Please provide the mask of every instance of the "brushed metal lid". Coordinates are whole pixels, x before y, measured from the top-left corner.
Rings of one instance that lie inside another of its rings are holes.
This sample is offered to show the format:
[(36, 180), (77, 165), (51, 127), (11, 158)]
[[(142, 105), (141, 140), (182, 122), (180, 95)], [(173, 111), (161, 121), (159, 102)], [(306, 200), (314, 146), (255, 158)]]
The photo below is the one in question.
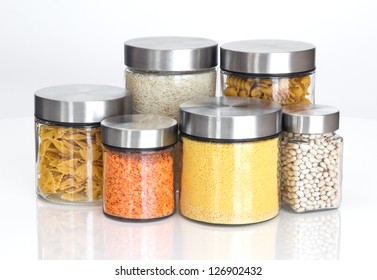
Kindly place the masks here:
[(289, 132), (297, 133), (316, 134), (333, 132), (339, 129), (339, 118), (340, 114), (338, 109), (334, 107), (324, 105), (312, 104), (308, 105), (300, 104), (295, 104), (289, 105), (283, 107), (282, 121), (282, 130)]
[(217, 66), (217, 42), (209, 39), (192, 37), (146, 37), (142, 38), (137, 38), (129, 40), (124, 43), (125, 66), (132, 67), (138, 69), (150, 71), (193, 71), (211, 68)]
[(124, 88), (105, 85), (81, 84), (73, 84), (71, 85), (65, 85), (42, 88), (36, 91), (34, 97), (35, 117), (48, 121), (64, 123), (71, 123), (82, 124), (99, 123), (106, 118), (117, 115), (131, 113), (131, 96), (127, 95)]
[(277, 103), (267, 100), (236, 97), (207, 97), (183, 103), (180, 107), (180, 131), (185, 134), (204, 138), (224, 140), (243, 140), (267, 137), (277, 134), (281, 131), (281, 106)]
[(169, 146), (175, 144), (178, 140), (178, 126), (177, 121), (172, 118), (160, 115), (142, 114), (135, 114), (131, 115), (125, 115), (117, 116), (103, 120), (101, 124), (102, 143), (108, 145), (115, 147), (124, 148), (140, 149), (157, 148)]
[(244, 41), (237, 41), (224, 44), (220, 47), (220, 68), (227, 71), (242, 73), (259, 74), (288, 74), (312, 71), (315, 69), (315, 46), (309, 43), (297, 41), (281, 40), (246, 40)]

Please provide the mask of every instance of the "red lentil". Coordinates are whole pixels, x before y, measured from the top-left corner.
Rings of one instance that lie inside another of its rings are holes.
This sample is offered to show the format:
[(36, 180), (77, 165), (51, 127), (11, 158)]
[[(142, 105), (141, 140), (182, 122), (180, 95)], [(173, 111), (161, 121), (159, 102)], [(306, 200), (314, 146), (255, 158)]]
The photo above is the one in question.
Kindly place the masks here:
[(175, 204), (174, 198), (173, 157), (173, 148), (156, 151), (136, 151), (120, 151), (104, 146), (104, 209), (105, 213), (115, 216), (131, 219), (153, 219), (168, 216), (174, 212)]

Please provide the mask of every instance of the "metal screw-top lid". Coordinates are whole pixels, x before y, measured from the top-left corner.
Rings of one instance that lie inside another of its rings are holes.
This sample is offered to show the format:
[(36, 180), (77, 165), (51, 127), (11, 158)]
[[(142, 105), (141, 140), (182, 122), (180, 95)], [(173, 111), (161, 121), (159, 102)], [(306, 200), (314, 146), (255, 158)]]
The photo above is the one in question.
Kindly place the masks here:
[(183, 103), (180, 107), (180, 131), (188, 135), (205, 138), (223, 140), (246, 140), (273, 136), (281, 131), (281, 106), (274, 102), (260, 99), (256, 99), (237, 97), (209, 97)]
[(282, 122), (282, 130), (289, 132), (297, 133), (316, 134), (333, 132), (339, 129), (339, 110), (334, 107), (316, 104), (314, 105), (295, 104), (293, 105), (288, 105), (283, 108)]
[(271, 75), (288, 74), (312, 71), (315, 69), (315, 46), (309, 43), (296, 41), (280, 40), (247, 40), (243, 41), (237, 41), (224, 44), (220, 47), (220, 68), (227, 71), (242, 73), (259, 74)]
[(178, 140), (178, 125), (176, 120), (162, 115), (138, 114), (126, 115), (112, 117), (101, 122), (101, 126), (102, 140), (103, 144), (109, 145), (115, 147), (123, 148), (140, 149), (159, 148), (174, 145)]
[(35, 92), (34, 100), (35, 110), (35, 117), (48, 121), (55, 122), (65, 123), (86, 124), (99, 123), (104, 119), (112, 116), (131, 113), (131, 96), (126, 94), (125, 89), (117, 87), (104, 85), (82, 84), (75, 84), (73, 85), (66, 85), (43, 88)]
[(149, 71), (193, 71), (211, 68), (217, 66), (217, 42), (215, 41), (203, 38), (187, 37), (147, 37), (143, 38), (137, 38), (129, 40), (124, 43), (125, 63), (126, 66)]

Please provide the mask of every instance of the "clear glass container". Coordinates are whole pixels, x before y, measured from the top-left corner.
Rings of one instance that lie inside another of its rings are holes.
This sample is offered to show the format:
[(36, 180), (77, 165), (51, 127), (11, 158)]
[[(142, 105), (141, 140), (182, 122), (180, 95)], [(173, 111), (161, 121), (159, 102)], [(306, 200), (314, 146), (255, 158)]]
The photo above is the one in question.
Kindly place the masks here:
[(278, 135), (280, 131), (281, 107), (276, 103), (263, 100), (254, 100), (246, 98), (215, 97), (183, 103), (180, 108), (181, 112), (180, 132), (183, 143), (182, 170), (180, 201), (180, 211), (185, 217), (199, 221), (217, 224), (246, 224), (264, 221), (279, 215), (278, 175)]
[(110, 86), (94, 85), (67, 85), (46, 88), (38, 90), (35, 94), (36, 180), (36, 191), (38, 195), (48, 200), (61, 203), (84, 204), (100, 203), (102, 198), (102, 168), (103, 170), (100, 123), (104, 118), (124, 113), (131, 112), (130, 96), (126, 94), (124, 89)]
[[(218, 61), (217, 56), (218, 51), (217, 42), (205, 38), (185, 37), (148, 37), (144, 38), (137, 38), (126, 41), (124, 45), (126, 70), (125, 71), (125, 80), (126, 90), (133, 96), (133, 113), (138, 114), (157, 114), (167, 116), (179, 121), (179, 105), (184, 102), (192, 100), (200, 97), (211, 96), (215, 96), (216, 92), (217, 65)], [(178, 147), (175, 156), (175, 187), (178, 192), (180, 181), (181, 159), (179, 151), (182, 147)], [(182, 145), (178, 142), (178, 146)]]
[(283, 109), (283, 130), (279, 141), (280, 151), (280, 161), (279, 166), (280, 178), (281, 200), (291, 210), (295, 212), (303, 212), (327, 209), (338, 208), (341, 202), (342, 169), (343, 147), (343, 138), (334, 132), (339, 129), (339, 113), (338, 109), (332, 107), (320, 105), (290, 105)]
[(302, 42), (281, 40), (249, 40), (232, 42), (222, 45), (220, 49), (221, 57), (220, 67), (221, 69), (221, 79), (222, 91), (224, 96), (235, 96), (255, 98), (275, 101), (282, 105), (297, 104), (314, 104), (315, 74), (315, 46), (311, 44)]
[(174, 183), (174, 146), (177, 141), (177, 122), (171, 118), (159, 115), (134, 114), (136, 115), (124, 115), (106, 119), (101, 123), (102, 137), (104, 152), (104, 190), (103, 209), (104, 213), (112, 217), (134, 220), (146, 220), (162, 218), (173, 214), (175, 210)]
[(184, 102), (200, 97), (207, 96), (215, 96), (216, 86), (217, 44), (215, 41), (203, 38), (183, 37), (147, 37), (133, 39), (126, 41), (124, 45), (126, 70), (125, 71), (125, 82), (127, 91), (133, 96), (133, 113), (138, 114), (157, 114), (164, 115), (179, 120), (179, 105)]

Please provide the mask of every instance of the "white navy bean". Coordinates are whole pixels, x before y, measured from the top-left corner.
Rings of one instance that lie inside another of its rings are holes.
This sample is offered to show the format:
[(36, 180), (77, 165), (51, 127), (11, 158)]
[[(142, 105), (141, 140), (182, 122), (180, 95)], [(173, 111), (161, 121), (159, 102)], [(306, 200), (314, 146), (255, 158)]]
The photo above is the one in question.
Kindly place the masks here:
[(341, 174), (341, 160), (340, 158), (342, 146), (340, 138), (336, 137), (334, 133), (318, 134), (303, 134), (282, 132), (279, 145), (280, 151), (279, 165), (280, 179), (280, 186), (282, 201), (290, 206), (293, 211), (298, 212), (302, 212), (327, 208), (334, 208), (339, 206), (339, 178)]

